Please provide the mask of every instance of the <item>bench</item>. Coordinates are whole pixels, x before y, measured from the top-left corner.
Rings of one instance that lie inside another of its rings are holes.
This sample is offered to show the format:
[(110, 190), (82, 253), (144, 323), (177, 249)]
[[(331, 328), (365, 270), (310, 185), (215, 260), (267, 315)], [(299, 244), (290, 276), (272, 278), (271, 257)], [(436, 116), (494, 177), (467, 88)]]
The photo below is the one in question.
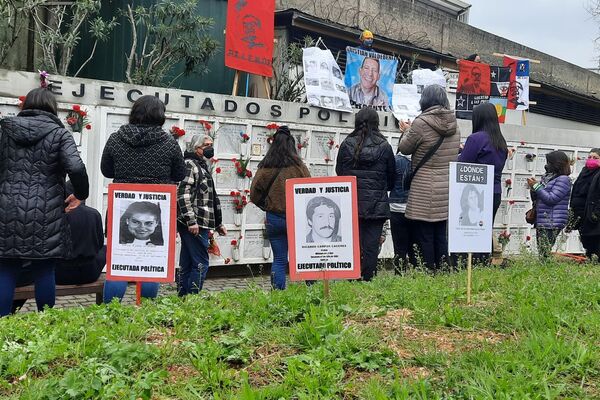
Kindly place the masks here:
[[(105, 274), (101, 274), (97, 281), (88, 284), (76, 285), (56, 285), (56, 297), (63, 296), (81, 295), (90, 294), (96, 294), (96, 304), (102, 304), (103, 300), (103, 291), (105, 279)], [(35, 290), (33, 285), (21, 287), (15, 289), (14, 300), (26, 300), (35, 298)]]

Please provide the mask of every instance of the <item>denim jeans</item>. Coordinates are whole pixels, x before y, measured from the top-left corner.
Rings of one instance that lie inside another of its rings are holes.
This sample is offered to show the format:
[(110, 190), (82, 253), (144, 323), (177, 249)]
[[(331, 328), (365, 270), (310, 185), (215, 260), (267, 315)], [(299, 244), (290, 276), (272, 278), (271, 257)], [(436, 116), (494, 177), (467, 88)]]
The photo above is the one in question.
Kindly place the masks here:
[[(118, 298), (120, 302), (124, 296), (127, 289), (128, 283), (127, 281), (122, 281), (106, 280), (104, 286), (104, 294), (103, 292), (104, 303), (110, 303), (114, 298)], [(141, 286), (141, 297), (146, 298), (156, 298), (157, 296), (160, 285), (159, 283), (151, 282), (143, 282)]]
[(266, 214), (266, 228), (272, 249), (273, 253), (273, 260), (271, 270), (271, 284), (273, 288), (283, 290), (286, 286), (286, 275), (288, 268), (288, 248), (287, 233), (286, 218), (284, 214), (280, 214), (268, 212)]
[[(36, 260), (31, 261), (31, 269), (34, 281), (35, 289), (35, 295), (38, 311), (42, 311), (44, 306), (53, 307), (55, 303), (55, 274), (56, 260), (52, 259)], [(10, 314), (12, 310), (14, 293), (18, 277), (23, 265), (24, 260), (20, 259), (0, 259), (0, 317)]]
[(208, 237), (208, 230), (201, 228), (198, 235), (194, 235), (189, 232), (188, 228), (178, 224), (177, 229), (181, 239), (180, 262), (179, 260), (180, 269), (178, 283), (178, 295), (183, 296), (190, 294), (196, 294), (201, 290), (208, 271), (209, 263), (208, 246), (209, 242)]

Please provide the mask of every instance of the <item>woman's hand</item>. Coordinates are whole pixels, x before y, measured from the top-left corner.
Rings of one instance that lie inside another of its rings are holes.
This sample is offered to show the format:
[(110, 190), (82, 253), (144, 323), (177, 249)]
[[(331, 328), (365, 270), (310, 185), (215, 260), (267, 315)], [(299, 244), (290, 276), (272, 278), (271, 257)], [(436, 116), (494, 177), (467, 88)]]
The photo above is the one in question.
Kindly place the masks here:
[(399, 123), (400, 131), (403, 133), (407, 131), (411, 126), (411, 122), (409, 121), (404, 121), (400, 120)]
[(533, 187), (537, 182), (535, 178), (533, 177), (529, 177), (531, 178), (527, 178), (527, 184), (528, 184), (530, 188), (534, 188)]
[(219, 234), (221, 236), (226, 236), (227, 234), (227, 230), (224, 225), (221, 224), (220, 226), (216, 228), (216, 230)]
[(66, 198), (65, 203), (67, 205), (65, 209), (65, 212), (70, 212), (76, 208), (81, 204), (81, 200), (78, 199), (72, 194)]

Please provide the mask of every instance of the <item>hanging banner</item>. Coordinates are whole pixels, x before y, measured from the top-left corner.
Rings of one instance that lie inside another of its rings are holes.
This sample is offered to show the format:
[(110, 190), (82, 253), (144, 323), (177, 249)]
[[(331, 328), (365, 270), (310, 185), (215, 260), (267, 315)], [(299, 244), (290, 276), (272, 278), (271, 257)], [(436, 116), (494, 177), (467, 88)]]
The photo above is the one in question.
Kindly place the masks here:
[(446, 87), (446, 78), (442, 70), (438, 69), (434, 71), (430, 69), (417, 69), (411, 72), (412, 78), (412, 84), (417, 85), (420, 94), (422, 91), (425, 87), (435, 84), (440, 86), (444, 88)]
[(352, 112), (347, 90), (344, 83), (344, 78), (341, 71), (330, 50), (323, 50), (317, 47), (303, 48), (303, 57), (304, 79), (308, 104), (315, 106), (339, 111)]
[(418, 86), (413, 84), (395, 84), (394, 87), (392, 101), (392, 112), (396, 119), (400, 121), (413, 121), (420, 113), (420, 106), (419, 104), (421, 93)]
[(350, 101), (353, 106), (360, 108), (365, 106), (374, 108), (381, 111), (388, 111), (392, 105), (392, 100), (393, 88), (395, 81), (398, 63), (398, 58), (374, 52), (365, 51), (357, 48), (346, 47), (346, 60), (345, 83), (348, 90)]
[(176, 211), (176, 185), (128, 184), (108, 184), (107, 238), (107, 279), (131, 281), (174, 282), (175, 264)]
[(494, 104), (497, 112), (500, 124), (505, 122), (508, 97), (510, 90), (510, 67), (493, 66), (461, 60), (459, 64), (460, 68), (459, 77), (457, 88), (455, 109), (457, 118), (468, 119), (472, 119), (472, 111), (477, 105), (488, 102)]
[(511, 68), (510, 81), (510, 85), (508, 95), (508, 109), (523, 110), (529, 110), (529, 60), (519, 60), (504, 56), (504, 66)]
[(225, 42), (225, 65), (230, 68), (258, 75), (269, 77), (273, 75), (272, 66), (274, 31), (274, 22), (275, 0), (230, 0), (228, 3)]
[(449, 253), (490, 253), (492, 249), (493, 199), (494, 166), (490, 165), (450, 162), (449, 187), (448, 241)]
[(489, 96), (491, 91), (490, 76), (490, 66), (487, 64), (473, 62), (464, 60), (460, 60), (459, 65), (459, 79), (457, 87), (457, 93), (461, 93), (471, 95), (484, 95)]
[(289, 254), (290, 280), (355, 279), (360, 278), (360, 251), (358, 222), (356, 177), (321, 177), (319, 178), (307, 178), (287, 179), (286, 184), (286, 214)]

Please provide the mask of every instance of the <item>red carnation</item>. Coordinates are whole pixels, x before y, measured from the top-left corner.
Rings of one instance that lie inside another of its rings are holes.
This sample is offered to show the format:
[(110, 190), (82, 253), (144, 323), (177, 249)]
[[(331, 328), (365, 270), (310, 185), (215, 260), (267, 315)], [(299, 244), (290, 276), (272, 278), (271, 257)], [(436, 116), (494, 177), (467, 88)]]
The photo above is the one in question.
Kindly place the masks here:
[(247, 200), (246, 196), (242, 196), (242, 201), (246, 201)]
[(508, 177), (505, 181), (506, 186), (507, 185), (511, 185), (512, 184), (512, 180), (509, 178)]
[(87, 112), (82, 110), (78, 112), (79, 115), (83, 117), (87, 116)]
[(221, 169), (219, 166), (217, 169), (216, 167), (216, 172), (217, 174), (221, 173)]
[(242, 171), (241, 167), (237, 167), (237, 172), (238, 174), (242, 174), (243, 171)]
[(246, 170), (246, 175), (249, 179), (250, 178), (252, 177), (252, 172), (250, 170)]
[(18, 97), (19, 101), (24, 102), (26, 98), (26, 96), (20, 96)]
[(236, 159), (235, 157), (230, 160), (235, 163), (237, 161), (237, 157)]
[(237, 240), (233, 239), (231, 242), (231, 244), (232, 246), (236, 246), (237, 244)]
[(228, 264), (232, 261), (231, 260), (230, 258), (226, 258), (225, 260), (224, 258), (224, 263), (227, 264)]
[(72, 107), (73, 111), (77, 111), (76, 112), (80, 111), (80, 109), (81, 109), (79, 105), (73, 105)]
[(242, 203), (243, 206), (246, 206), (248, 203), (245, 199)]
[(230, 194), (230, 196), (235, 196), (236, 195), (235, 191), (231, 191)]
[(508, 204), (511, 205), (515, 204), (515, 201), (513, 200), (509, 200)]
[(244, 238), (243, 237), (241, 234), (239, 237), (240, 240)]
[(526, 237), (526, 241), (530, 241), (531, 240), (531, 236), (527, 235)]
[(523, 147), (526, 143), (525, 141), (521, 140), (520, 143)]
[(300, 150), (303, 148), (302, 144), (298, 143), (297, 147), (299, 151)]
[(324, 158), (325, 162), (330, 162), (331, 161), (329, 157), (326, 157)]
[(244, 193), (249, 194), (250, 192), (250, 190), (246, 189), (245, 188)]
[(240, 196), (241, 193), (238, 191), (236, 192), (236, 196)]
[(77, 123), (77, 119), (74, 117), (71, 117), (67, 118), (67, 123), (70, 125), (75, 125)]
[(239, 205), (239, 200), (238, 199), (234, 199), (233, 202), (235, 205)]
[(91, 130), (91, 126), (92, 125), (88, 124), (84, 127), (88, 130)]

